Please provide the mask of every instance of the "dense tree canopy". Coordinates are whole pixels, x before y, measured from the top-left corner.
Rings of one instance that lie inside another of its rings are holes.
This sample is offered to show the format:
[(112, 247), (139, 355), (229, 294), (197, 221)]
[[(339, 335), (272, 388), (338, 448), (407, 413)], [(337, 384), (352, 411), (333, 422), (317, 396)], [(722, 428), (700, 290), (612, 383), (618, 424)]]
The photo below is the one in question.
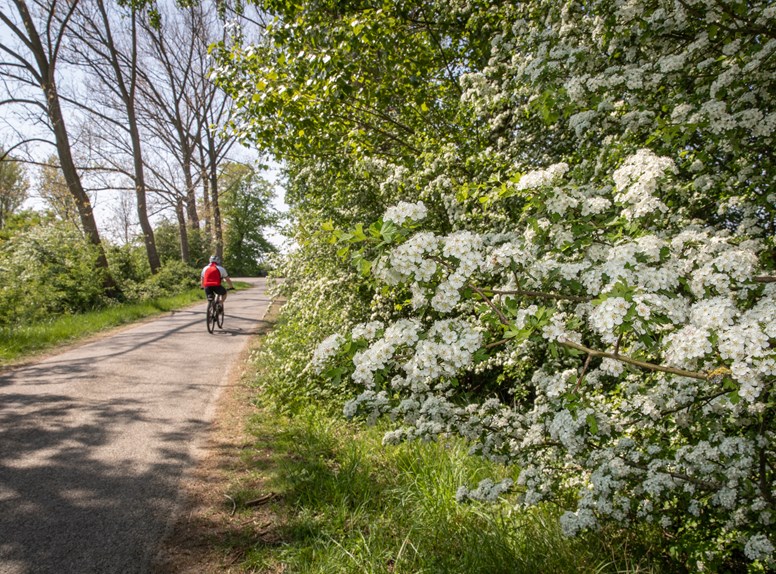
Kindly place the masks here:
[(267, 238), (267, 229), (278, 222), (278, 215), (271, 206), (271, 201), (274, 196), (273, 185), (261, 176), (254, 168), (240, 164), (228, 164), (221, 176), (222, 200), (222, 210), (225, 228), (224, 237), (224, 264), (232, 276), (261, 276), (267, 273), (267, 258), (278, 250)]
[(774, 161), (776, 54), (776, 11), (769, 2), (687, 1), (490, 2), (473, 0), (313, 2), (268, 1), (263, 4), (278, 17), (259, 40), (220, 47), (214, 78), (233, 96), (239, 111), (232, 124), (238, 135), (285, 159), (299, 248), (288, 264), (286, 320), (270, 346), (288, 360), (268, 392), (286, 396), (351, 397), (345, 413), (374, 420), (388, 414), (398, 425), (385, 442), (453, 433), (471, 439), (473, 452), (521, 468), (519, 483), (461, 485), (460, 500), (494, 498), (509, 491), (526, 506), (553, 499), (568, 506), (561, 523), (570, 535), (606, 523), (653, 524), (665, 534), (669, 554), (692, 569), (720, 569), (746, 564), (753, 572), (774, 566), (776, 322)]

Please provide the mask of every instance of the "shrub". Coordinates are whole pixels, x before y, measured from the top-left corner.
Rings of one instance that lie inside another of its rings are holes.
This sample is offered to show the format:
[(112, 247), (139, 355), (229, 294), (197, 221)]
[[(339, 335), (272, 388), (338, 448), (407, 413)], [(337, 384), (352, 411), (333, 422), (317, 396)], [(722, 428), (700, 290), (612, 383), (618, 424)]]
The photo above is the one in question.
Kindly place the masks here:
[(86, 241), (76, 230), (60, 224), (33, 227), (18, 234), (4, 243), (0, 251), (0, 310), (0, 319), (4, 325), (12, 325), (19, 321), (32, 321), (63, 313), (75, 313), (93, 309), (103, 304), (102, 276), (96, 265), (98, 254), (97, 249)]

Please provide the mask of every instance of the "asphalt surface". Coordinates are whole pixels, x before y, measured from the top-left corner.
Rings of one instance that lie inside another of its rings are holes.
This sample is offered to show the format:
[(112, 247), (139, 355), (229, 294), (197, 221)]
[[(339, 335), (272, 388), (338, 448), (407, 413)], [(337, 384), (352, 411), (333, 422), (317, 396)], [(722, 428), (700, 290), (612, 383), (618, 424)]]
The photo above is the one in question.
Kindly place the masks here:
[(148, 572), (155, 553), (178, 508), (179, 483), (185, 472), (193, 466), (213, 415), (218, 394), (230, 382), (238, 357), (252, 335), (258, 331), (269, 304), (264, 280), (252, 279), (253, 289), (229, 292), (223, 331), (207, 334), (204, 303), (116, 333), (26, 366), (0, 372), (0, 574), (127, 574)]

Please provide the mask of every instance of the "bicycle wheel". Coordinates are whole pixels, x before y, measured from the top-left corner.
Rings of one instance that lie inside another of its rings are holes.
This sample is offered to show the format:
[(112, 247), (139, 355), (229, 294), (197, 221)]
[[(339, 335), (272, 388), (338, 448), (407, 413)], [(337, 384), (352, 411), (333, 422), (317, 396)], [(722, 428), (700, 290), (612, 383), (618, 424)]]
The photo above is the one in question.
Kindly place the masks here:
[(209, 333), (213, 333), (216, 320), (215, 315), (215, 305), (213, 300), (208, 300), (208, 305), (206, 313), (206, 317), (207, 329)]
[(222, 302), (219, 302), (215, 313), (217, 322), (219, 328), (223, 328), (224, 314), (224, 310)]

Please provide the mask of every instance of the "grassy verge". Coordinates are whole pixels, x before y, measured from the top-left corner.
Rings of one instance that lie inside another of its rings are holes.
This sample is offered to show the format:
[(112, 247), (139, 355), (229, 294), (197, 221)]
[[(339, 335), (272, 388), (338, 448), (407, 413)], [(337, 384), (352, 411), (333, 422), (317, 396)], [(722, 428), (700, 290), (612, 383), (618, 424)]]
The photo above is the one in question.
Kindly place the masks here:
[[(647, 538), (621, 532), (601, 532), (574, 539), (564, 538), (557, 522), (559, 510), (551, 506), (523, 511), (506, 501), (497, 505), (456, 503), (455, 496), (459, 485), (475, 486), (481, 478), (507, 476), (510, 471), (468, 456), (464, 443), (454, 440), (383, 447), (381, 428), (366, 428), (312, 408), (294, 418), (280, 415), (271, 406), (250, 404), (256, 393), (255, 384), (265, 385), (259, 361), (247, 361), (239, 383), (224, 392), (205, 456), (187, 489), (191, 503), (182, 514), (153, 574), (177, 574), (181, 572), (261, 572), (267, 574), (355, 574), (644, 573), (661, 571), (648, 560)], [(249, 355), (256, 357), (262, 345), (261, 336), (253, 342)], [(267, 322), (276, 318), (270, 311)]]
[(657, 572), (637, 558), (621, 534), (614, 538), (602, 533), (572, 539), (564, 538), (558, 524), (558, 510), (550, 506), (523, 511), (506, 502), (502, 504), (456, 503), (455, 495), (459, 485), (475, 486), (482, 478), (504, 475), (505, 471), (468, 455), (464, 443), (451, 440), (430, 444), (416, 443), (384, 448), (381, 429), (359, 427), (315, 411), (289, 419), (265, 410), (251, 420), (250, 432), (256, 437), (253, 447), (243, 453), (244, 464), (261, 477), (259, 490), (245, 489), (245, 482), (235, 483), (228, 493), (238, 509), (237, 520), (250, 520), (253, 511), (247, 501), (265, 498), (268, 489), (279, 497), (273, 504), (275, 533), (232, 537), (223, 551), (240, 556), (241, 571), (318, 574), (331, 573), (453, 573), (480, 574), (552, 572), (556, 573)]
[[(198, 301), (205, 300), (201, 289), (197, 288), (186, 291), (174, 296), (158, 298), (145, 301), (125, 303), (81, 314), (59, 316), (47, 322), (35, 323), (18, 327), (0, 329), (0, 367), (52, 348), (60, 344), (69, 343), (104, 330), (129, 323), (158, 314), (185, 307)], [(240, 289), (250, 287), (247, 283), (235, 282), (235, 288)]]

